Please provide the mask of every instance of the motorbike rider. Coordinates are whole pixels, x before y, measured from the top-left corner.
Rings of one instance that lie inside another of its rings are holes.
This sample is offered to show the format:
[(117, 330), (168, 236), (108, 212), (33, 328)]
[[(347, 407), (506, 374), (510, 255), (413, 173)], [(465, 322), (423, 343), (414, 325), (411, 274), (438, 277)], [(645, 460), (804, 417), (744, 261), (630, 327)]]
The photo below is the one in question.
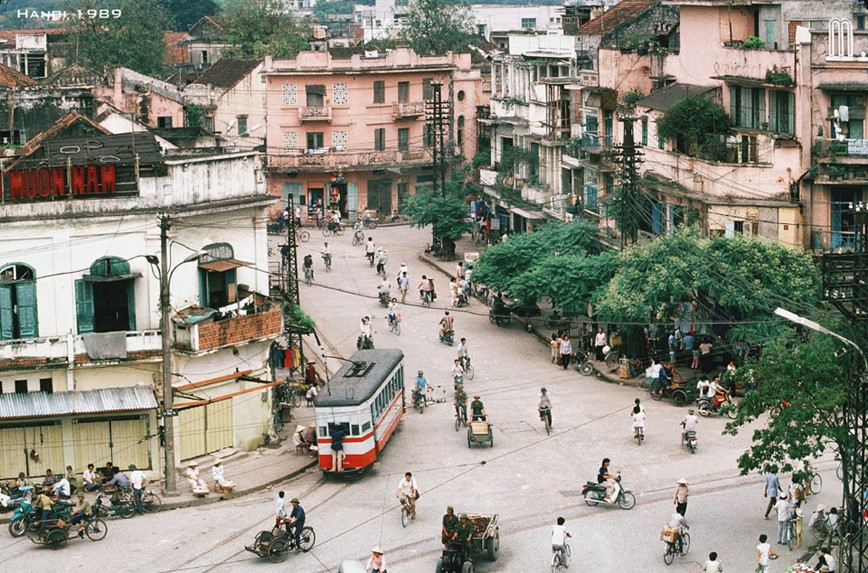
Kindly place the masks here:
[(720, 384), (720, 380), (719, 376), (715, 376), (709, 386), (710, 407), (711, 407), (713, 411), (717, 411), (718, 407), (725, 401), (728, 394), (728, 390)]
[(360, 341), (359, 348), (364, 348), (366, 340), (370, 341), (371, 347), (372, 348), (373, 341), (372, 336), (373, 332), (372, 327), (369, 316), (364, 316), (361, 321), (360, 326)]
[(384, 277), (378, 286), (378, 297), (381, 303), (388, 303), (390, 296), (390, 281)]
[(426, 393), (427, 387), (429, 382), (427, 378), (424, 374), (423, 370), (419, 370), (415, 379), (415, 392), (418, 396), (420, 400), (425, 400)]
[(540, 390), (540, 395), (538, 407), (538, 411), (541, 419), (546, 418), (549, 426), (552, 426), (551, 400), (546, 388), (542, 387)]
[(468, 397), (461, 383), (455, 386), (454, 399), (454, 403), (456, 414), (460, 419), (465, 420), (467, 419), (467, 405)]
[(445, 311), (444, 315), (439, 322), (440, 326), (440, 333), (439, 335), (441, 339), (444, 338), (446, 333), (454, 330), (453, 329), (454, 319), (450, 316), (449, 311)]
[(698, 423), (698, 419), (693, 408), (688, 409), (688, 413), (680, 423), (682, 427), (681, 438), (681, 445), (684, 446), (685, 444), (688, 432), (695, 432)]
[(507, 307), (502, 298), (502, 293), (497, 293), (492, 301), (491, 307), (491, 311), (494, 315), (498, 316), (502, 316), (508, 313)]
[(606, 495), (603, 500), (607, 503), (614, 503), (617, 499), (620, 488), (618, 481), (619, 477), (610, 473), (609, 473), (610, 458), (604, 458), (598, 473), (597, 480), (598, 484), (604, 485), (606, 489)]

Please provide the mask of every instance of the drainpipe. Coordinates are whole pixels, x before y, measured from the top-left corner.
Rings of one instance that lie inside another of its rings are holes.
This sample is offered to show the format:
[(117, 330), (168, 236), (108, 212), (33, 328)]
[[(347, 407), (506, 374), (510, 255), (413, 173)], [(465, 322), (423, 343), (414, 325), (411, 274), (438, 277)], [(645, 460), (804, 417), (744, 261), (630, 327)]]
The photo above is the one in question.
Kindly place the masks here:
[(74, 369), (75, 364), (74, 345), (75, 338), (71, 330), (66, 334), (67, 348), (67, 355), (68, 365), (66, 374), (67, 380), (67, 391), (71, 392), (75, 390)]

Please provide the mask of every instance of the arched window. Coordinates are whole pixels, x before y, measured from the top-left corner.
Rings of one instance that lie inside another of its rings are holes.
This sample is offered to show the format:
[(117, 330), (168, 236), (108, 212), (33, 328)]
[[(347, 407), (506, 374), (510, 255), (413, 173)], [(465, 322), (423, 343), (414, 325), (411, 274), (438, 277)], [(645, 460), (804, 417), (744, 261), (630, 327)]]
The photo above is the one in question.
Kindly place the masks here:
[(33, 338), (38, 336), (38, 322), (35, 272), (32, 267), (19, 263), (15, 263), (0, 268), (0, 340), (8, 340), (22, 338)]
[(97, 332), (98, 333), (136, 330), (135, 301), (135, 279), (142, 277), (141, 273), (132, 273), (128, 261), (119, 257), (106, 256), (98, 259), (91, 264), (88, 274), (75, 281), (77, 332), (81, 334)]
[(250, 264), (234, 259), (234, 249), (229, 243), (216, 243), (208, 245), (202, 249), (206, 252), (199, 259), (200, 306), (217, 309), (228, 305), (237, 302), (237, 294), (236, 289), (237, 279), (236, 268)]
[(828, 51), (827, 58), (832, 59), (853, 58), (853, 31), (852, 22), (848, 19), (840, 19), (834, 18), (829, 21)]

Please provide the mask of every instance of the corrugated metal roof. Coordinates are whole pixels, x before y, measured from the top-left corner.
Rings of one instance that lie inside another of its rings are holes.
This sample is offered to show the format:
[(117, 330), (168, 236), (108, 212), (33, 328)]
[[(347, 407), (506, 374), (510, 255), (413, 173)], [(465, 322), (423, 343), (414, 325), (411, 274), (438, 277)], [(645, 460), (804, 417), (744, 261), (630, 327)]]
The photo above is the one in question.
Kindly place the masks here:
[(684, 97), (691, 96), (714, 97), (718, 88), (717, 86), (704, 86), (680, 83), (676, 83), (661, 89), (635, 102), (637, 107), (644, 107), (665, 112), (676, 102)]
[(11, 419), (64, 416), (80, 414), (90, 414), (110, 412), (147, 410), (157, 408), (157, 401), (152, 386), (140, 385), (128, 387), (110, 388), (84, 391), (52, 393), (14, 393), (0, 394), (0, 419)]

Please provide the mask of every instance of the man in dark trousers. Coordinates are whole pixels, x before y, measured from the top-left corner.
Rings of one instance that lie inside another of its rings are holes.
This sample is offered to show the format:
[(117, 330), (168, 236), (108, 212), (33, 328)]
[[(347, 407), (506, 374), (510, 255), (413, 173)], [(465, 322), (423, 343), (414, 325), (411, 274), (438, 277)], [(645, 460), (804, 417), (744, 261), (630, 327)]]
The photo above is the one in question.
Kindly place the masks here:
[(298, 498), (292, 498), (290, 502), (292, 506), (287, 526), (290, 531), (290, 533), (293, 537), (296, 551), (301, 551), (300, 544), (300, 535), (305, 523), (306, 516), (305, 512), (299, 502)]

